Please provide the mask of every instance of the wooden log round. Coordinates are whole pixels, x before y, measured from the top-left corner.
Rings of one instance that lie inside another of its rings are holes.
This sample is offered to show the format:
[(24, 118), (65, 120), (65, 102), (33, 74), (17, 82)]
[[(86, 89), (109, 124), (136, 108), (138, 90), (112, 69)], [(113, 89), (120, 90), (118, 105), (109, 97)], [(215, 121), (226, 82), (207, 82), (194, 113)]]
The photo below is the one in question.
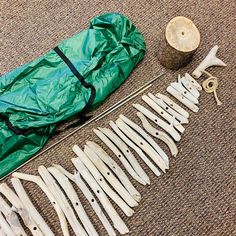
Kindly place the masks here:
[(182, 67), (187, 65), (191, 60), (195, 51), (196, 51), (200, 43), (200, 35), (199, 31), (192, 21), (185, 17), (181, 16), (177, 16), (168, 23), (166, 28), (165, 33), (160, 41), (158, 56), (161, 65), (167, 68), (172, 69), (178, 69)]

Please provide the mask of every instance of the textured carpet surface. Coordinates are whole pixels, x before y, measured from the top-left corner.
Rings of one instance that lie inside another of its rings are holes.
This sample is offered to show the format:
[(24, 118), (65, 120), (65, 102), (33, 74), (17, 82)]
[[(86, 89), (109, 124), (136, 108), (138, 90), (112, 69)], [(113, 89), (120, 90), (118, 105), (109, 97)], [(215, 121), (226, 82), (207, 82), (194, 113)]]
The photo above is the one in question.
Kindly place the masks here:
[[(180, 235), (223, 236), (231, 236), (236, 235), (236, 149), (236, 119), (235, 44), (236, 5), (235, 1), (225, 0), (199, 1), (182, 1), (128, 0), (124, 1), (72, 0), (65, 1), (59, 0), (32, 1), (20, 0), (1, 0), (0, 52), (1, 74), (36, 58), (55, 46), (61, 41), (87, 27), (91, 18), (98, 14), (113, 11), (122, 13), (129, 17), (142, 32), (147, 44), (147, 51), (145, 59), (134, 71), (125, 84), (107, 99), (105, 103), (94, 112), (95, 115), (99, 113), (145, 83), (161, 71), (166, 71), (165, 75), (154, 83), (149, 91), (165, 93), (166, 86), (176, 79), (178, 73), (192, 72), (211, 47), (217, 44), (220, 46), (218, 56), (229, 65), (225, 68), (212, 68), (208, 70), (220, 79), (220, 86), (217, 92), (224, 105), (217, 107), (212, 94), (202, 93), (200, 99), (200, 111), (194, 114), (190, 111), (190, 120), (180, 142), (177, 144), (180, 152), (177, 158), (170, 158), (170, 170), (158, 178), (154, 176), (141, 160), (141, 164), (150, 177), (152, 183), (148, 186), (143, 186), (132, 180), (134, 184), (142, 195), (142, 199), (133, 216), (128, 218), (116, 206), (117, 210), (127, 224), (130, 230), (129, 235), (138, 236), (151, 235), (174, 236)], [(201, 35), (201, 44), (191, 63), (179, 71), (166, 70), (159, 65), (156, 55), (158, 50), (158, 41), (168, 21), (176, 15), (183, 15), (192, 19), (200, 31)], [(140, 124), (135, 114), (135, 109), (130, 107), (133, 101), (142, 103), (140, 95), (105, 118), (84, 128), (19, 170), (24, 173), (37, 174), (37, 167), (43, 163), (47, 168), (53, 164), (60, 164), (72, 172), (74, 168), (69, 159), (74, 156), (71, 150), (72, 145), (76, 144), (83, 146), (86, 140), (96, 141), (106, 148), (93, 133), (91, 129), (99, 126), (108, 127), (108, 120), (115, 120), (121, 112)], [(56, 214), (48, 200), (39, 188), (34, 184), (24, 181), (23, 184), (37, 208), (44, 217), (56, 235), (62, 235)], [(79, 190), (77, 188), (81, 201), (100, 235), (106, 235), (106, 231)], [(69, 133), (71, 130), (51, 139), (47, 147)], [(160, 141), (156, 140), (166, 152), (170, 156), (169, 150)], [(111, 152), (107, 150), (116, 161), (117, 159)]]

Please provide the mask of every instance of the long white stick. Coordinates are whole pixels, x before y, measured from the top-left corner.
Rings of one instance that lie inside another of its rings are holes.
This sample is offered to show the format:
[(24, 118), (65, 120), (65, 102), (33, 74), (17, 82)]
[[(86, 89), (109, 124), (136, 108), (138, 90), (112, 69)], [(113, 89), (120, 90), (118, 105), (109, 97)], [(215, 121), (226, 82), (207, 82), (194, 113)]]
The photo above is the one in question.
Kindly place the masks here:
[(11, 181), (14, 188), (18, 196), (29, 213), (30, 215), (39, 227), (43, 234), (49, 236), (54, 236), (54, 234), (49, 227), (43, 218), (36, 209), (25, 191), (19, 179), (17, 178), (12, 178)]
[(8, 236), (15, 236), (15, 235), (12, 229), (8, 223), (3, 216), (1, 210), (0, 211), (0, 229), (5, 233), (2, 233)]
[(49, 167), (48, 170), (54, 177), (58, 182), (65, 192), (67, 196), (70, 200), (80, 220), (88, 234), (88, 235), (93, 236), (98, 236), (98, 234), (95, 229), (88, 216), (83, 207), (75, 190), (70, 182), (67, 177), (63, 174), (55, 167)]
[(122, 234), (128, 233), (129, 231), (125, 223), (124, 222), (113, 207), (106, 195), (101, 188), (94, 178), (87, 169), (83, 163), (79, 158), (72, 158), (71, 160), (74, 165), (83, 178), (88, 184), (100, 201), (105, 210), (109, 216), (113, 223), (115, 228)]

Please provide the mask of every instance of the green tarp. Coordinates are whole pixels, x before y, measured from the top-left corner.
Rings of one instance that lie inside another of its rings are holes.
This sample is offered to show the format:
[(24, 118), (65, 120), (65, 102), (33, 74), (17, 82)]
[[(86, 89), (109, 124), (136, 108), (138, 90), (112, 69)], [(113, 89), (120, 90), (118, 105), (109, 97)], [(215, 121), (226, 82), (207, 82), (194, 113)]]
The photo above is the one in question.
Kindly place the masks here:
[[(89, 28), (60, 43), (57, 48), (70, 62), (73, 66), (81, 75), (84, 82), (79, 78), (61, 55), (54, 49), (33, 61), (18, 68), (0, 77), (0, 177), (4, 176), (25, 162), (44, 146), (47, 141), (53, 134), (56, 129), (58, 123), (75, 117), (79, 112), (83, 111), (85, 106), (90, 110), (99, 105), (109, 95), (122, 84), (132, 71), (137, 64), (143, 59), (145, 52), (145, 44), (144, 39), (139, 30), (133, 25), (131, 21), (121, 14), (113, 13), (108, 13), (96, 17), (91, 20)], [(90, 107), (85, 105), (89, 103)]]

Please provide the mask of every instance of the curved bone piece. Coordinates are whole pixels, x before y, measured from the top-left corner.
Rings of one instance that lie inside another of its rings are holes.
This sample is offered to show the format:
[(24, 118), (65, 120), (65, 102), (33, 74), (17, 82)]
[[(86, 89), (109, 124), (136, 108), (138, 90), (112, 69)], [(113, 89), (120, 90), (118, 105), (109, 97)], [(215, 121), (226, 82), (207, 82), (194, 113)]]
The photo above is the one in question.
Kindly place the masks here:
[[(8, 223), (3, 216), (1, 210), (0, 212), (0, 228), (3, 232), (4, 233), (0, 235), (2, 236), (3, 235), (11, 236), (15, 236), (15, 235), (12, 229)], [(1, 234), (1, 230), (0, 232)]]
[(11, 228), (14, 233), (14, 235), (19, 236), (27, 236), (19, 220), (17, 215), (12, 208), (8, 205), (4, 199), (0, 196), (0, 211), (2, 212)]
[(226, 64), (223, 61), (216, 57), (216, 53), (217, 53), (219, 47), (217, 45), (213, 47), (205, 58), (194, 71), (193, 70), (192, 76), (197, 79), (198, 78), (201, 76), (203, 71), (212, 66), (224, 66), (225, 68)]
[(114, 142), (117, 146), (123, 153), (128, 160), (130, 164), (131, 164), (133, 168), (140, 177), (148, 184), (150, 184), (150, 180), (149, 178), (140, 165), (133, 154), (125, 143), (111, 130), (106, 128), (99, 128), (99, 130), (103, 132), (106, 136), (112, 140), (114, 140)]
[(146, 182), (135, 172), (133, 168), (130, 164), (126, 159), (123, 154), (113, 143), (110, 139), (99, 130), (95, 129), (93, 129), (94, 133), (109, 147), (118, 158), (121, 162), (129, 174), (137, 181), (141, 184), (144, 185), (146, 185)]
[(156, 176), (160, 176), (161, 174), (159, 170), (156, 167), (143, 152), (140, 148), (129, 139), (118, 127), (113, 121), (110, 121), (109, 124), (116, 134), (129, 146), (136, 152), (145, 163), (153, 172)]
[(160, 156), (164, 161), (167, 167), (169, 168), (169, 159), (167, 155), (165, 153), (153, 139), (150, 135), (145, 132), (142, 128), (132, 121), (123, 115), (122, 114), (118, 117), (121, 119), (129, 126), (144, 138), (150, 145)]
[(168, 169), (168, 167), (165, 163), (164, 161), (154, 149), (139, 135), (134, 131), (119, 118), (118, 120), (117, 118), (116, 124), (126, 135), (130, 137), (130, 139), (138, 145), (142, 150), (148, 154), (151, 158), (165, 174), (166, 171), (164, 170)]
[(172, 125), (165, 122), (159, 118), (154, 114), (143, 106), (139, 104), (133, 104), (133, 108), (134, 107), (139, 111), (144, 114), (144, 115), (155, 123), (167, 132), (173, 137), (175, 141), (179, 141), (181, 138), (180, 134), (178, 133)]
[(175, 157), (177, 156), (178, 152), (177, 146), (176, 145), (172, 139), (165, 133), (156, 129), (153, 127), (151, 125), (146, 118), (141, 112), (137, 112), (137, 115), (140, 119), (145, 130), (153, 136), (161, 140), (166, 143), (170, 150), (172, 155)]
[(151, 93), (148, 93), (148, 96), (156, 103), (167, 112), (172, 116), (176, 118), (181, 124), (184, 124), (189, 123), (188, 119), (179, 113), (177, 112), (173, 109), (161, 99), (156, 97), (156, 96)]
[(109, 236), (115, 236), (116, 234), (110, 223), (107, 219), (105, 215), (100, 207), (98, 203), (89, 189), (84, 182), (80, 176), (80, 175), (78, 172), (74, 174), (74, 175), (70, 173), (61, 166), (59, 165), (54, 165), (60, 172), (66, 176), (77, 185), (84, 195), (89, 202), (96, 214), (102, 223), (107, 232)]
[(47, 169), (54, 177), (58, 182), (60, 185), (64, 190), (67, 196), (70, 200), (80, 220), (88, 234), (88, 235), (93, 236), (98, 236), (98, 234), (95, 229), (88, 216), (83, 207), (75, 190), (70, 182), (67, 177), (63, 174), (55, 167), (51, 167)]
[(75, 144), (72, 148), (72, 149), (76, 155), (77, 155), (87, 168), (93, 176), (97, 182), (101, 187), (107, 194), (122, 210), (127, 216), (132, 216), (134, 212), (119, 195), (114, 191), (111, 188), (107, 183), (100, 172), (97, 169), (85, 153), (76, 145)]
[(63, 212), (60, 207), (58, 203), (46, 185), (41, 178), (42, 177), (31, 175), (25, 174), (23, 173), (15, 172), (11, 175), (14, 177), (28, 181), (36, 183), (42, 190), (46, 195), (53, 206), (58, 216), (62, 230), (64, 236), (69, 236), (70, 234), (69, 235), (68, 225), (65, 217)]
[(185, 73), (185, 77), (184, 78), (191, 82), (191, 86), (192, 84), (195, 88), (196, 87), (197, 90), (200, 91), (202, 90), (202, 86), (190, 75), (191, 74)]
[(175, 128), (180, 132), (183, 133), (185, 129), (180, 122), (176, 120), (175, 117), (172, 116), (163, 109), (156, 103), (155, 102), (152, 98), (147, 96), (148, 95), (143, 95), (142, 97), (143, 101), (144, 101), (155, 111), (166, 120), (170, 123), (172, 123)]
[(185, 77), (181, 77), (180, 80), (180, 81), (185, 88), (197, 99), (199, 98), (200, 94), (197, 88), (192, 84), (190, 80), (186, 79)]
[(84, 151), (86, 155), (87, 155), (97, 168), (100, 172), (106, 179), (110, 184), (125, 201), (129, 206), (133, 207), (138, 205), (138, 204), (132, 197), (129, 193), (119, 181), (113, 174), (111, 170), (107, 167), (93, 150), (89, 146), (85, 145)]
[(43, 234), (49, 236), (54, 236), (53, 232), (51, 230), (43, 218), (36, 209), (25, 191), (23, 187), (23, 186), (18, 178), (12, 178), (11, 181), (14, 188), (19, 198), (22, 202), (25, 208), (26, 208), (30, 215), (39, 227)]
[(178, 91), (171, 86), (168, 86), (167, 88), (167, 92), (169, 93), (183, 104), (187, 107), (194, 112), (198, 112), (199, 110), (199, 108), (193, 103), (185, 97)]
[(71, 160), (74, 165), (83, 178), (88, 184), (100, 201), (105, 210), (111, 219), (113, 223), (115, 228), (122, 234), (128, 233), (129, 231), (127, 227), (124, 222), (113, 207), (106, 195), (103, 191), (102, 189), (94, 178), (90, 173), (83, 163), (79, 158), (72, 158)]
[(39, 228), (36, 223), (29, 214), (29, 213), (21, 201), (15, 193), (9, 187), (6, 183), (2, 183), (0, 186), (0, 191), (10, 202), (13, 206), (15, 211), (20, 215), (24, 223), (29, 229), (34, 236), (43, 236), (43, 234), (41, 230)]
[(162, 99), (165, 103), (171, 107), (177, 112), (183, 116), (187, 118), (189, 118), (189, 114), (186, 110), (181, 107), (176, 103), (169, 98), (169, 97), (159, 93), (158, 94), (157, 92), (156, 97)]
[(81, 235), (86, 236), (87, 234), (83, 228), (78, 221), (75, 215), (73, 210), (67, 200), (65, 196), (59, 187), (56, 183), (56, 182), (46, 168), (46, 167), (41, 165), (41, 166), (38, 167), (38, 171), (40, 175), (44, 181), (48, 188), (55, 198), (60, 206), (65, 215), (73, 230), (76, 236), (77, 235)]

